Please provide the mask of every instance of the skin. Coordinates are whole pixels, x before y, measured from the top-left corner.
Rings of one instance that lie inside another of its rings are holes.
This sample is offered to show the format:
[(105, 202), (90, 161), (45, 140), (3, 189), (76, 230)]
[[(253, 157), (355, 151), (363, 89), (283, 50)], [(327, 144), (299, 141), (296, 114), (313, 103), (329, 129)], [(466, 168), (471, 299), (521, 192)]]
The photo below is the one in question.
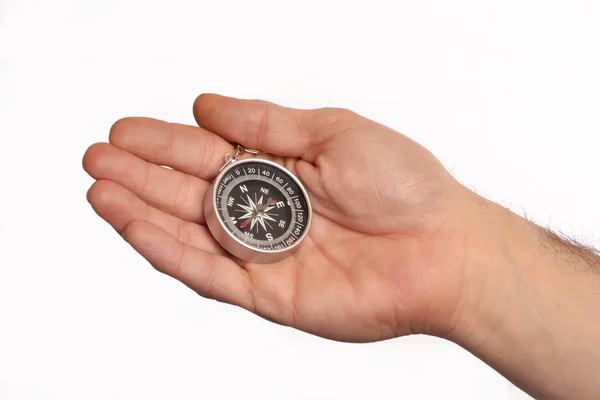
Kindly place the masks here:
[[(126, 241), (160, 271), (179, 280), (204, 297), (240, 306), (269, 320), (333, 340), (368, 343), (414, 333), (442, 336), (468, 349), (527, 392), (541, 399), (600, 398), (600, 283), (596, 271), (598, 258), (590, 251), (564, 242), (506, 209), (471, 192), (454, 179), (428, 150), (398, 132), (344, 109), (296, 110), (257, 100), (242, 100), (213, 95), (200, 95), (193, 106), (198, 128), (144, 118), (126, 118), (113, 124), (108, 143), (96, 143), (87, 150), (83, 160), (84, 169), (96, 180), (86, 195), (94, 210), (120, 233)], [(272, 154), (269, 158), (289, 168), (304, 184), (312, 201), (314, 214), (311, 231), (296, 253), (282, 262), (266, 265), (245, 263), (226, 254), (209, 234), (202, 211), (206, 191), (234, 142)]]

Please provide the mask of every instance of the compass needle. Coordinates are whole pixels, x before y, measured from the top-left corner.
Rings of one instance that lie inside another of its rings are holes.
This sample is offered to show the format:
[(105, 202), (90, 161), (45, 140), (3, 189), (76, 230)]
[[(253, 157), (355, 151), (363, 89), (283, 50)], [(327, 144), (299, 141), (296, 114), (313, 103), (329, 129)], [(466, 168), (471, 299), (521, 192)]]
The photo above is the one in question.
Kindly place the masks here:
[(274, 222), (278, 222), (276, 220), (269, 215), (267, 214), (266, 213), (263, 217), (264, 219), (269, 220)]
[(248, 194), (247, 197), (247, 198), (249, 206), (250, 207), (253, 209), (255, 209), (256, 205), (255, 204), (252, 200)]
[(253, 212), (253, 208), (252, 207), (248, 207), (240, 204), (239, 203), (236, 205), (240, 207), (247, 212)]
[(258, 217), (258, 220), (262, 226), (265, 231), (267, 231), (265, 224), (264, 218), (262, 217)]

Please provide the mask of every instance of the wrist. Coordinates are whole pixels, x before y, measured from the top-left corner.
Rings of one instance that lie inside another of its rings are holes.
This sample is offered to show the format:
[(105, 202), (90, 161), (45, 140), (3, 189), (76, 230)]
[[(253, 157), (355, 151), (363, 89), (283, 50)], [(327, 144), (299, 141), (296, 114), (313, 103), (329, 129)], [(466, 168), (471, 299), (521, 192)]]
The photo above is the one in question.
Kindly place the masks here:
[(597, 398), (600, 388), (590, 383), (600, 363), (597, 341), (600, 336), (600, 302), (596, 294), (600, 285), (598, 275), (580, 274), (578, 259), (565, 260), (545, 239), (546, 232), (525, 219), (492, 202), (472, 194), (472, 210), (467, 232), (463, 290), (454, 314), (448, 339), (456, 342), (489, 364), (518, 386), (539, 398)]

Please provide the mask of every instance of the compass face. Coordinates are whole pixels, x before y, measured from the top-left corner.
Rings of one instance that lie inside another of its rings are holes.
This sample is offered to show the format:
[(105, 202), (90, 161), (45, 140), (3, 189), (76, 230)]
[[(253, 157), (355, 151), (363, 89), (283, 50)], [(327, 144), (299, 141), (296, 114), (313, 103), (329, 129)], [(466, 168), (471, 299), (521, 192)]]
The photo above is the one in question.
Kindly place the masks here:
[(226, 170), (215, 184), (215, 203), (217, 215), (229, 234), (235, 238), (237, 242), (247, 247), (264, 252), (278, 252), (293, 248), (305, 237), (310, 220), (310, 206), (305, 192), (295, 177), (289, 172), (277, 164), (259, 159), (250, 159), (236, 162)]

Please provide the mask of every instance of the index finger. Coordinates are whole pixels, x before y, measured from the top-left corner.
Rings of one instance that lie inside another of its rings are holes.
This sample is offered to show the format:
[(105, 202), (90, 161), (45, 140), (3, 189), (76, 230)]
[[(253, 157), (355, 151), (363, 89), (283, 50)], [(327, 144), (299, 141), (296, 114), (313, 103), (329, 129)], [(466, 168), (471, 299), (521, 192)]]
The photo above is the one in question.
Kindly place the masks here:
[(351, 113), (346, 110), (331, 108), (326, 108), (307, 110), (289, 108), (265, 101), (257, 100), (243, 100), (212, 94), (203, 94), (198, 97), (194, 104), (194, 115), (197, 122), (202, 128), (215, 133), (229, 141), (276, 155), (292, 157), (298, 157), (313, 163), (324, 143), (334, 135), (344, 130), (348, 125), (348, 117)]

